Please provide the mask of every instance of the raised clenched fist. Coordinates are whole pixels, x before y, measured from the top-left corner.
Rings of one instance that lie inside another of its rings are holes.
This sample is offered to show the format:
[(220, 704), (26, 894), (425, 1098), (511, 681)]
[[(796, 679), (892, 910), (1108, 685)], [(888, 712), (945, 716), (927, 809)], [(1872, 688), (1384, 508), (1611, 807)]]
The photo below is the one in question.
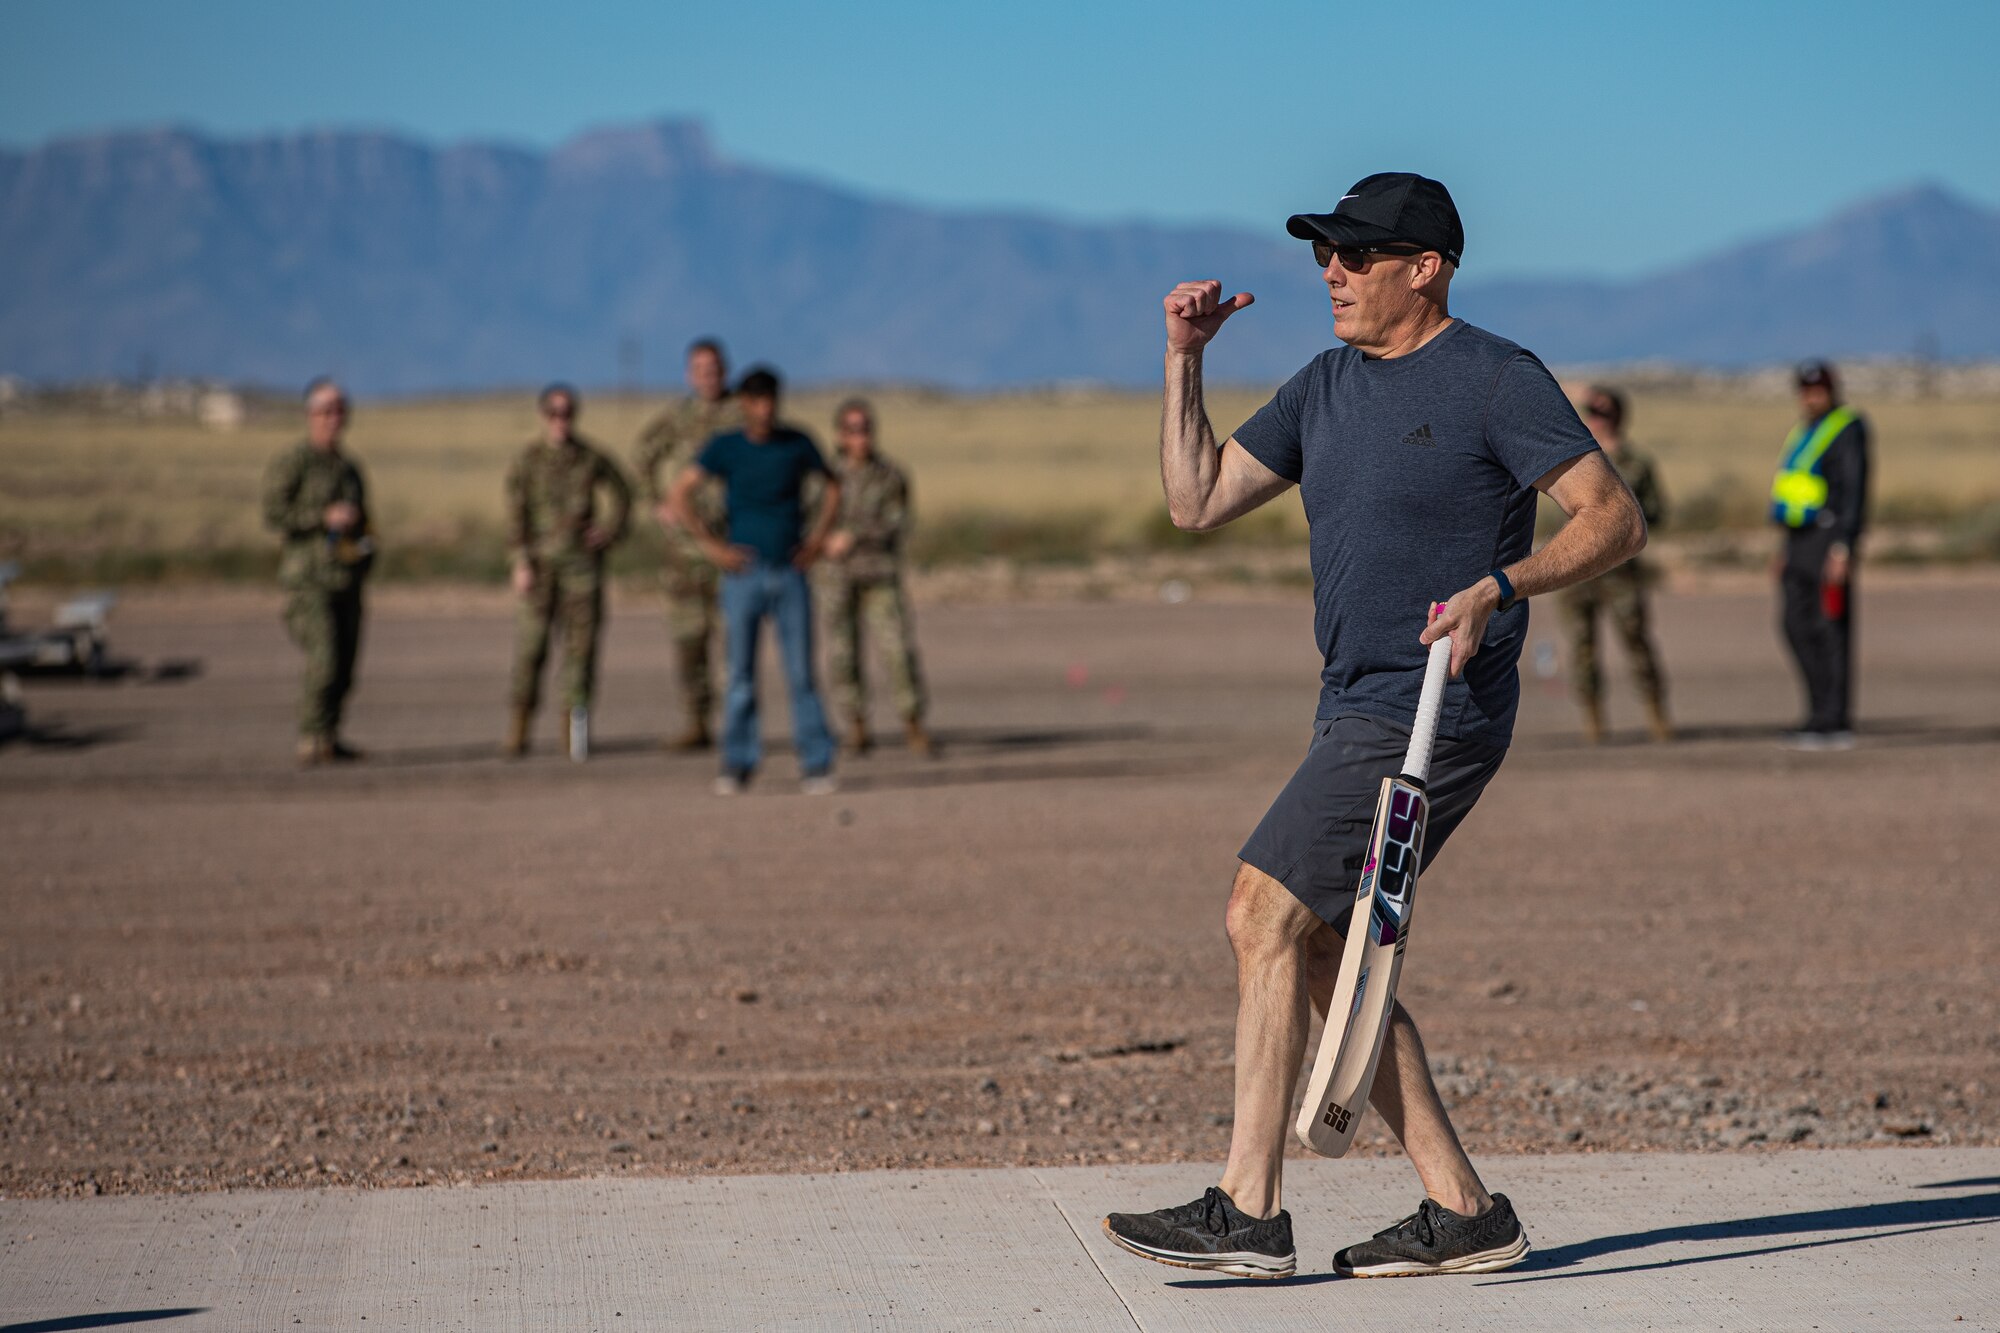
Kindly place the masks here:
[(1221, 299), (1221, 284), (1213, 279), (1180, 283), (1163, 299), (1169, 351), (1195, 352), (1206, 346), (1229, 316), (1254, 303), (1254, 296), (1247, 292), (1239, 293), (1225, 301)]

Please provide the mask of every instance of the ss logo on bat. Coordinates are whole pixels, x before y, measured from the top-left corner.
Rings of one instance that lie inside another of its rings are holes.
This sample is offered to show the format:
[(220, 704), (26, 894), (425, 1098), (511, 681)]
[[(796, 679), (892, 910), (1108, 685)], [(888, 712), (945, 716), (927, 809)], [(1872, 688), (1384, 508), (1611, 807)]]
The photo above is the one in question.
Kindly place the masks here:
[(1416, 845), (1422, 834), (1423, 799), (1419, 794), (1405, 787), (1398, 787), (1392, 792), (1382, 856), (1383, 864), (1378, 875), (1377, 892), (1400, 910), (1404, 906), (1416, 866)]
[(1400, 785), (1392, 791), (1379, 866), (1377, 870), (1371, 925), (1376, 943), (1403, 948), (1402, 928), (1418, 866), (1418, 847), (1423, 836), (1426, 808), (1423, 795)]

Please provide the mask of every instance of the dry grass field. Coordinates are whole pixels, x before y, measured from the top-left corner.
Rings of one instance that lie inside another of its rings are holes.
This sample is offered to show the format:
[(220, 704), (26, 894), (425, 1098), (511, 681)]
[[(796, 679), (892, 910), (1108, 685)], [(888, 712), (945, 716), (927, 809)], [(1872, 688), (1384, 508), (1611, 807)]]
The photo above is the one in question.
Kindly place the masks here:
[[(258, 479), (269, 456), (298, 433), (289, 415), (259, 415), (237, 432), (215, 432), (189, 420), (43, 410), (0, 415), (0, 554), (51, 580), (262, 575), (272, 556), (257, 516)], [(900, 389), (877, 394), (885, 449), (912, 466), (920, 507), (918, 557), (933, 564), (988, 555), (1072, 560), (1103, 548), (1140, 549), (1185, 541), (1165, 526), (1156, 482), (1157, 397), (1147, 393), (1084, 390), (969, 396)], [(529, 395), (359, 404), (350, 442), (370, 475), (390, 576), (498, 577), (499, 493), (506, 461), (535, 428)], [(1860, 400), (1877, 427), (1877, 520), (1917, 536), (1912, 551), (1991, 556), (2000, 542), (2000, 395)], [(1640, 391), (1634, 398), (1634, 437), (1658, 456), (1682, 533), (1759, 527), (1769, 472), (1791, 416), (1787, 397), (1745, 389)], [(624, 459), (641, 423), (663, 400), (596, 396), (587, 402), (583, 429)], [(1265, 387), (1214, 392), (1209, 406), (1219, 431), (1232, 429), (1268, 396)], [(1286, 503), (1226, 540), (1281, 541), (1304, 529), (1297, 507)], [(790, 401), (788, 414), (823, 438), (837, 392), (818, 390)], [(645, 562), (645, 525), (625, 555), (628, 566)]]

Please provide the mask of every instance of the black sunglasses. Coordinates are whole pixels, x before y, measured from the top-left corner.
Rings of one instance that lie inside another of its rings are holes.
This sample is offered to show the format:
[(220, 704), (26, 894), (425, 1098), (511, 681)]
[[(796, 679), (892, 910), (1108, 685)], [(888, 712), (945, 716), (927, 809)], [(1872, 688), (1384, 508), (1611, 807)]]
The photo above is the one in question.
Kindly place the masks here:
[(1363, 246), (1357, 245), (1339, 245), (1325, 240), (1314, 240), (1311, 245), (1315, 259), (1321, 269), (1325, 269), (1337, 258), (1342, 268), (1349, 272), (1364, 273), (1371, 264), (1373, 255), (1411, 256), (1425, 253), (1425, 247), (1399, 244)]

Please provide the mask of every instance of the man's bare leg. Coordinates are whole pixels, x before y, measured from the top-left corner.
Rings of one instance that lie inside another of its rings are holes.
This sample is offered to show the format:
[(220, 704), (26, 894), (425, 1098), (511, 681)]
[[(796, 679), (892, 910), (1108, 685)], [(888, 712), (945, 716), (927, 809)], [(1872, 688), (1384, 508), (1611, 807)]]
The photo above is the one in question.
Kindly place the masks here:
[(1305, 942), (1323, 923), (1278, 881), (1245, 863), (1236, 876), (1227, 911), (1227, 931), (1237, 960), (1239, 1001), (1235, 1046), (1235, 1112), (1229, 1158), (1220, 1185), (1237, 1208), (1254, 1217), (1269, 1218), (1282, 1208), (1282, 1163), (1293, 1097), (1309, 1030)]
[(1464, 1216), (1478, 1216), (1491, 1207), (1493, 1202), (1463, 1149), (1428, 1068), (1426, 1052), (1415, 1024), (1400, 1002), (1395, 1007), (1371, 1096), (1371, 1103), (1402, 1144), (1418, 1173), (1429, 1197), (1447, 1209)]
[[(1460, 1143), (1429, 1070), (1422, 1039), (1410, 1015), (1400, 1002), (1395, 1004), (1369, 1101), (1404, 1147), (1431, 1200), (1463, 1216), (1479, 1216), (1493, 1203)], [(1308, 985), (1312, 1004), (1324, 1022), (1338, 973), (1344, 940), (1323, 923), (1307, 942)]]
[(1281, 1211), (1280, 1188), (1286, 1125), (1310, 1022), (1303, 941), (1320, 922), (1279, 883), (1246, 864), (1236, 877), (1227, 911), (1227, 928), (1238, 963), (1239, 997), (1235, 1069), (1235, 1119), (1230, 1157), (1221, 1182), (1190, 1203), (1146, 1213), (1110, 1213), (1101, 1226), (1111, 1242), (1141, 1257), (1176, 1266), (1262, 1279), (1289, 1277), (1296, 1271), (1296, 1249), (1289, 1215)]

